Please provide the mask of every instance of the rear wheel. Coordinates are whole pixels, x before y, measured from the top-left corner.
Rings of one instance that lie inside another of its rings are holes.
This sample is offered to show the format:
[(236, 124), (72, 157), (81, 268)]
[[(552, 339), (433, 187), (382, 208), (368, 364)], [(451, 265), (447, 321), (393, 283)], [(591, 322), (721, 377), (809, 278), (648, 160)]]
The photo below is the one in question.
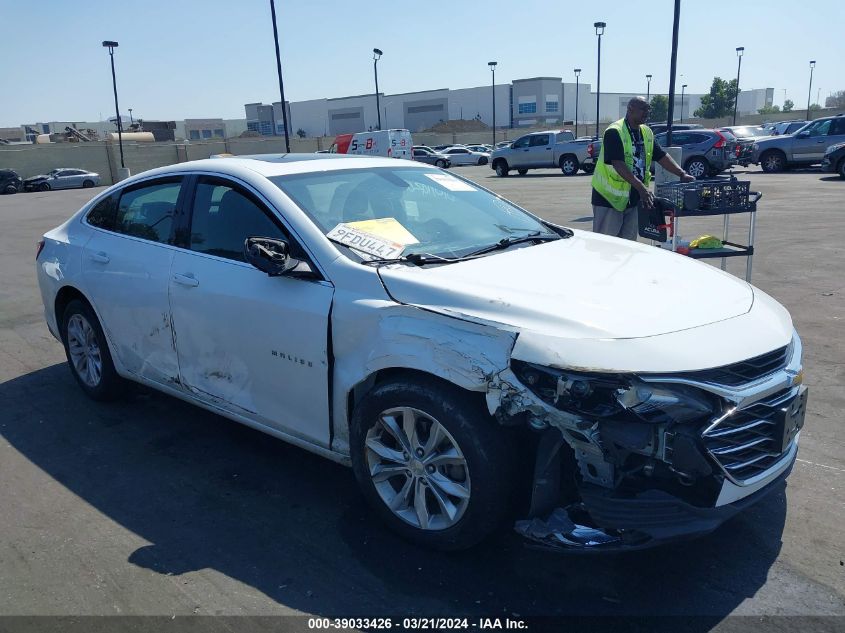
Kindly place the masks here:
[(49, 191), (51, 188), (49, 184), (47, 183), (42, 183), (36, 188), (40, 191)]
[(559, 166), (562, 172), (566, 176), (571, 176), (576, 175), (580, 167), (579, 162), (576, 156), (571, 154), (568, 154), (561, 157), (559, 161)]
[(686, 164), (685, 167), (686, 172), (698, 179), (706, 178), (710, 170), (710, 166), (706, 160), (699, 157), (690, 159)]
[(439, 159), (435, 161), (435, 166), (439, 168), (444, 168), (446, 167), (446, 163), (444, 160), (440, 159)]
[(761, 166), (764, 172), (769, 173), (775, 173), (783, 171), (786, 169), (786, 161), (785, 156), (780, 150), (769, 150), (762, 155), (760, 159)]
[(838, 168), (838, 172), (840, 177), (844, 179), (845, 179), (845, 158), (844, 158), (839, 161)]
[(86, 302), (76, 299), (68, 304), (62, 317), (61, 331), (67, 359), (72, 373), (83, 391), (94, 400), (105, 401), (112, 400), (122, 395), (124, 383), (115, 370), (103, 331), (92, 308)]
[(494, 166), (497, 176), (502, 177), (508, 176), (509, 168), (507, 162), (503, 159), (499, 159), (495, 161)]
[(524, 176), (529, 171), (526, 169), (518, 169), (517, 171), (520, 176)]
[(91, 188), (94, 186), (94, 182), (90, 180), (85, 180), (83, 183), (83, 188)]
[(454, 386), (436, 379), (410, 376), (395, 379), (378, 385), (356, 406), (351, 425), (351, 454), (354, 473), (366, 499), (389, 526), (404, 537), (419, 544), (443, 550), (463, 549), (478, 543), (497, 527), (510, 507), (514, 460), (509, 458), (507, 430), (497, 425), (478, 402), (474, 402)]
[(4, 189), (4, 193), (7, 194), (14, 194), (17, 192), (17, 188), (13, 185), (7, 185)]
[(487, 158), (482, 156), (482, 157), (479, 158), (477, 164), (479, 166), (485, 165), (489, 162)]

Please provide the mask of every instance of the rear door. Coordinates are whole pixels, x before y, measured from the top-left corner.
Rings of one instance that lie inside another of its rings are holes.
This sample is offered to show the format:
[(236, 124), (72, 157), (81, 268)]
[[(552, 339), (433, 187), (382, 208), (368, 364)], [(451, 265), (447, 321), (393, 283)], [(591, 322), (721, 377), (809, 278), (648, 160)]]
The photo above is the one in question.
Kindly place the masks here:
[(289, 243), (292, 256), (307, 262), (307, 254), (257, 191), (237, 181), (204, 175), (197, 179), (193, 197), (181, 224), (179, 248), (175, 253), (169, 287), (175, 339), (178, 350), (180, 377), (183, 387), (203, 401), (267, 426), (328, 447), (329, 443), (328, 386), (329, 365), (328, 342), (328, 318), (334, 290), (328, 281), (285, 276), (271, 277), (244, 261), (244, 241), (249, 236), (283, 239)]
[(83, 249), (82, 275), (88, 296), (102, 322), (103, 328), (123, 366), (132, 373), (155, 382), (173, 386), (178, 385), (179, 377), (168, 295), (170, 268), (174, 252), (174, 217), (182, 199), (182, 177), (169, 177), (147, 180), (125, 188), (97, 204), (85, 219), (95, 230)]
[(543, 134), (536, 134), (532, 135), (529, 143), (528, 162), (526, 166), (535, 168), (542, 167), (549, 167), (554, 166), (553, 143), (554, 134), (545, 133)]

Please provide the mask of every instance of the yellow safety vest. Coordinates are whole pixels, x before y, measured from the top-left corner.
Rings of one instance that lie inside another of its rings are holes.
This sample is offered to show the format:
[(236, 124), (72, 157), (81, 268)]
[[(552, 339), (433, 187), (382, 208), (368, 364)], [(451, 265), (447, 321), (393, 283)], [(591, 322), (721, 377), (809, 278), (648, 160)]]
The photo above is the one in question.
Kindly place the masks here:
[[(603, 141), (592, 179), (592, 187), (600, 194), (618, 211), (623, 211), (627, 208), (630, 196), (631, 186), (628, 182), (621, 178), (613, 166), (604, 162), (605, 143)], [(624, 118), (610, 124), (607, 129), (617, 129), (623, 144), (625, 165), (633, 172), (633, 142)], [(654, 142), (654, 135), (650, 128), (644, 124), (639, 127), (644, 141), (645, 157), (644, 186), (648, 186), (651, 179), (651, 166)]]

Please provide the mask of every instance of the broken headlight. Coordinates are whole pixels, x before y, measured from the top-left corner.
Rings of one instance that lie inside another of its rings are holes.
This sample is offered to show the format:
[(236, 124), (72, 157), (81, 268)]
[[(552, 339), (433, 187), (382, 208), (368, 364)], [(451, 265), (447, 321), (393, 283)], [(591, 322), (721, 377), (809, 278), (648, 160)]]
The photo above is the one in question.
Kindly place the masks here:
[(658, 384), (645, 382), (634, 374), (611, 374), (579, 372), (551, 368), (512, 359), (511, 368), (520, 380), (534, 393), (543, 400), (559, 409), (595, 419), (631, 419), (652, 423), (684, 422), (701, 419), (712, 415), (715, 407), (711, 397), (699, 390), (682, 385), (662, 383)]

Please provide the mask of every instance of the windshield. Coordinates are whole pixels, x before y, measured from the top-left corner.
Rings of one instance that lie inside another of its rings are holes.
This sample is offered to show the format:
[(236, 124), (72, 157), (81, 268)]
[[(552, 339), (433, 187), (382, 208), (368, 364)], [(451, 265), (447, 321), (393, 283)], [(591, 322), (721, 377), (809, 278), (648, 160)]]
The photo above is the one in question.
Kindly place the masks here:
[(732, 129), (734, 135), (740, 138), (746, 138), (762, 136), (768, 136), (772, 133), (765, 129), (758, 127), (738, 127)]
[(415, 167), (385, 167), (379, 168), (342, 170), (272, 177), (271, 181), (293, 200), (330, 239), (336, 237), (339, 226), (402, 245), (396, 252), (383, 253), (378, 250), (363, 250), (368, 255), (378, 257), (420, 254), (449, 258), (461, 256), (495, 244), (506, 238), (518, 237), (536, 232), (542, 235), (556, 235), (536, 218), (503, 199), (471, 183), (440, 171)]

